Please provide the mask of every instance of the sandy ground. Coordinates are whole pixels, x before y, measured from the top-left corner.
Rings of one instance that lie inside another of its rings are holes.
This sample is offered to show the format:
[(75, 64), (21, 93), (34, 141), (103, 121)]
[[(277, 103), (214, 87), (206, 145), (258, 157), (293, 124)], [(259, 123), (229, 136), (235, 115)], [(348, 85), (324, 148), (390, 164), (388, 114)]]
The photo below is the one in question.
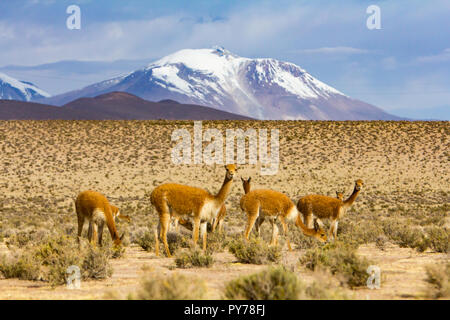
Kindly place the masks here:
[[(174, 129), (185, 128), (192, 131), (192, 123), (180, 122), (126, 121), (89, 122), (67, 121), (40, 122), (34, 121), (0, 122), (0, 230), (5, 238), (21, 230), (50, 229), (55, 225), (73, 236), (76, 225), (73, 201), (79, 191), (93, 189), (103, 193), (126, 214), (132, 216), (132, 224), (120, 223), (117, 227), (131, 236), (157, 219), (147, 198), (155, 186), (170, 181), (202, 187), (212, 192), (219, 189), (224, 174), (222, 165), (176, 165), (170, 162), (171, 148), (176, 144), (169, 139)], [(354, 180), (360, 178), (364, 180), (365, 187), (346, 219), (360, 215), (366, 217), (409, 219), (418, 226), (433, 224), (425, 221), (432, 210), (440, 210), (445, 225), (449, 227), (450, 180), (449, 165), (450, 127), (449, 122), (274, 122), (203, 122), (204, 128), (213, 127), (223, 131), (227, 128), (276, 128), (280, 130), (280, 165), (278, 173), (272, 176), (262, 176), (258, 165), (243, 165), (239, 167), (238, 178), (252, 176), (253, 188), (270, 188), (284, 192), (295, 201), (302, 195), (316, 193), (334, 196), (336, 191), (344, 191), (347, 197), (351, 192)], [(63, 286), (52, 288), (45, 282), (10, 279), (0, 279), (0, 299), (86, 299), (127, 298), (129, 294), (135, 292), (144, 273), (181, 273), (201, 277), (207, 281), (209, 299), (220, 299), (226, 282), (239, 276), (262, 270), (267, 266), (238, 264), (229, 252), (215, 254), (215, 264), (210, 268), (176, 269), (172, 259), (157, 257), (132, 243), (126, 249), (125, 258), (110, 260), (114, 270), (112, 278), (101, 281), (83, 281), (81, 290), (69, 290)], [(369, 258), (381, 268), (382, 275), (381, 290), (357, 289), (351, 292), (359, 299), (421, 299), (426, 289), (424, 265), (448, 261), (448, 254), (427, 251), (421, 254), (415, 250), (390, 244), (383, 251), (371, 243), (359, 246), (358, 253)], [(245, 220), (238, 206), (243, 189), (238, 181), (226, 201), (228, 213), (225, 222), (228, 228), (243, 229)], [(304, 249), (284, 253), (284, 261), (295, 267), (301, 280), (312, 281), (313, 273), (296, 264)], [(0, 247), (0, 253), (9, 253), (4, 241)]]

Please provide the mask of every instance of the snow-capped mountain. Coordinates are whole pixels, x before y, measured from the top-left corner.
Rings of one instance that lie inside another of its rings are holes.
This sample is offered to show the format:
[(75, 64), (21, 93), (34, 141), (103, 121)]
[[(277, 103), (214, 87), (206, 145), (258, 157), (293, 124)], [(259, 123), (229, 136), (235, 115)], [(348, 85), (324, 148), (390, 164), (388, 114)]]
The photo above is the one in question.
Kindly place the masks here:
[(157, 101), (164, 99), (172, 99), (180, 102), (203, 105), (259, 119), (331, 119), (335, 120), (380, 119), (396, 119), (377, 107), (352, 99), (335, 89), (316, 79), (297, 65), (268, 58), (252, 59), (236, 56), (220, 46), (212, 49), (184, 49), (162, 58), (137, 71), (92, 85), (80, 90), (71, 92), (49, 99), (44, 102), (60, 105), (81, 97), (91, 97), (104, 93), (115, 91), (124, 91), (148, 100)]
[(9, 100), (29, 101), (34, 100), (41, 98), (45, 98), (50, 97), (50, 94), (40, 89), (32, 83), (18, 80), (7, 75), (3, 73), (0, 73), (0, 99)]

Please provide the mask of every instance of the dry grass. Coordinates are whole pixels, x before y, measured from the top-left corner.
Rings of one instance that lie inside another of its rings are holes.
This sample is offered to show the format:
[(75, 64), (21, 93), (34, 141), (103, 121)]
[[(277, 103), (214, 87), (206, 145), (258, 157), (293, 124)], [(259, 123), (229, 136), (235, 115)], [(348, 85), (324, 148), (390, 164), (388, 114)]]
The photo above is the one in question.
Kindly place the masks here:
[[(324, 194), (334, 197), (336, 190), (345, 190), (344, 198), (350, 194), (355, 179), (362, 178), (366, 185), (355, 203), (339, 224), (338, 239), (354, 246), (376, 245), (370, 255), (382, 257), (375, 262), (389, 268), (389, 260), (382, 258), (398, 246), (415, 249), (414, 258), (422, 273), (419, 280), (426, 284), (421, 258), (428, 261), (441, 260), (448, 250), (450, 221), (449, 171), (450, 127), (448, 122), (409, 122), (259, 121), (238, 122), (234, 121), (204, 121), (203, 128), (214, 127), (225, 133), (226, 128), (276, 128), (280, 130), (280, 165), (278, 175), (262, 177), (258, 166), (240, 165), (238, 175), (245, 177), (252, 176), (253, 188), (270, 188), (284, 192), (295, 201), (301, 196), (312, 193)], [(175, 165), (171, 163), (171, 132), (177, 128), (185, 128), (192, 132), (193, 122), (173, 121), (4, 121), (0, 123), (0, 195), (0, 239), (3, 243), (0, 251), (10, 263), (21, 257), (15, 253), (58, 236), (67, 236), (74, 239), (76, 232), (76, 219), (73, 200), (81, 190), (93, 189), (106, 194), (112, 203), (120, 208), (122, 213), (132, 217), (132, 223), (117, 221), (119, 233), (126, 232), (124, 244), (131, 245), (139, 244), (150, 252), (142, 252), (144, 262), (151, 265), (166, 260), (154, 259), (152, 231), (158, 219), (147, 197), (156, 185), (169, 181), (203, 187), (212, 192), (217, 191), (223, 179), (223, 166)], [(227, 254), (230, 244), (241, 236), (245, 223), (245, 218), (239, 207), (239, 200), (244, 192), (238, 179), (226, 201), (227, 209), (223, 235), (208, 236), (209, 251), (216, 261), (211, 268), (177, 270), (181, 272), (199, 272), (207, 278), (217, 268), (226, 273), (230, 260), (215, 259)], [(294, 246), (294, 253), (287, 252), (283, 237), (280, 238), (283, 259), (299, 258), (307, 249), (323, 247), (318, 242), (308, 238), (290, 225), (290, 237)], [(121, 258), (111, 262), (119, 271), (127, 265), (132, 252), (116, 253)], [(187, 247), (192, 233), (187, 233), (181, 238), (176, 238), (171, 243), (174, 250)], [(270, 224), (262, 224), (262, 239), (267, 243), (270, 239)], [(383, 295), (390, 298), (403, 298), (393, 291)], [(22, 266), (33, 265), (33, 257), (23, 260)], [(418, 298), (421, 293), (411, 287), (411, 295)], [(103, 236), (109, 246), (110, 238), (107, 229)], [(172, 262), (166, 264), (165, 271), (173, 267)], [(31, 272), (26, 278), (40, 278)], [(0, 280), (0, 285), (7, 284), (9, 280)], [(35, 290), (25, 287), (25, 292)]]

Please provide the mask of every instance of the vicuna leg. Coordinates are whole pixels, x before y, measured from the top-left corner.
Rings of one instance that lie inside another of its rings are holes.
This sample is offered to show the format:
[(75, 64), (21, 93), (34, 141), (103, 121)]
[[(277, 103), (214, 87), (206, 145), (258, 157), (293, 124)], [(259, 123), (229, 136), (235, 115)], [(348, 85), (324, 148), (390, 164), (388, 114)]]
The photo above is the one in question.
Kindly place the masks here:
[(270, 221), (272, 225), (272, 237), (270, 245), (277, 245), (277, 239), (279, 231), (277, 224), (275, 219), (270, 219)]
[(203, 251), (206, 251), (207, 233), (207, 222), (202, 222), (200, 228), (200, 232), (202, 237)]
[(102, 236), (105, 223), (104, 221), (103, 221), (99, 223), (98, 230), (98, 242), (99, 246), (102, 246)]
[(282, 225), (283, 231), (285, 236), (289, 251), (293, 251), (292, 250), (290, 243), (288, 232), (288, 227), (284, 218), (282, 217), (280, 217), (280, 221)]
[(215, 232), (216, 227), (219, 225), (220, 228), (220, 225), (218, 217), (216, 217), (213, 222), (212, 228), (212, 232)]
[(333, 240), (336, 240), (338, 224), (338, 222), (337, 220), (333, 220), (331, 223), (329, 232), (329, 236), (330, 238), (333, 237)]
[(87, 235), (89, 243), (90, 242), (91, 242), (92, 237), (93, 233), (93, 222), (91, 221), (89, 221), (88, 231)]
[(250, 212), (247, 212), (248, 218), (246, 229), (244, 235), (245, 239), (248, 240), (249, 236), (250, 233), (259, 215), (259, 210), (257, 207), (255, 211), (255, 209)]
[(312, 217), (313, 216), (311, 204), (309, 203), (307, 203), (306, 208), (306, 212), (302, 212), (304, 220), (304, 224), (305, 224), (307, 228), (313, 228), (313, 224)]
[(161, 227), (160, 223), (159, 222), (157, 228), (154, 228), (155, 247), (155, 255), (158, 256), (159, 256), (159, 242)]
[[(160, 238), (162, 239), (166, 253), (168, 257), (172, 257), (171, 256), (167, 240), (167, 233), (169, 228), (170, 222), (170, 215), (167, 213), (164, 213), (160, 214)], [(156, 254), (157, 254), (156, 250), (155, 253)]]
[(260, 232), (262, 223), (264, 222), (265, 218), (263, 215), (258, 215), (260, 216), (256, 219), (255, 228), (255, 229), (257, 233), (258, 237), (260, 237)]
[(193, 233), (193, 237), (194, 247), (195, 249), (198, 239), (199, 235), (200, 223), (200, 218), (199, 216), (194, 218)]
[(78, 243), (80, 243), (80, 240), (84, 224), (84, 216), (83, 216), (77, 212), (78, 227), (78, 231), (77, 236)]
[(98, 237), (98, 226), (96, 222), (94, 221), (93, 220), (90, 224), (91, 236), (89, 240), (93, 246), (96, 246), (96, 244)]

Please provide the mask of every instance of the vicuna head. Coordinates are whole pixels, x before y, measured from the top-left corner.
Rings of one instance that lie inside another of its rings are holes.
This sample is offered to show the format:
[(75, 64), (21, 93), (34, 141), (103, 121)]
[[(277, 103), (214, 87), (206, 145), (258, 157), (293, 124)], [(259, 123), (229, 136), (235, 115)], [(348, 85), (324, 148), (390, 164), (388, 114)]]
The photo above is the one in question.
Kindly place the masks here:
[(227, 164), (229, 165), (225, 165), (226, 173), (227, 171), (226, 176), (228, 180), (232, 180), (237, 170), (236, 165), (234, 164)]
[(342, 201), (344, 197), (344, 192), (338, 191), (336, 191), (336, 198)]
[(249, 191), (250, 193), (250, 185), (251, 177), (250, 177), (246, 180), (241, 177), (241, 180), (243, 184), (243, 188), (246, 195)]
[(327, 237), (326, 233), (320, 226), (317, 221), (318, 220), (314, 220), (314, 226), (315, 234), (312, 236), (322, 242), (326, 242), (327, 241)]
[(120, 238), (114, 240), (113, 242), (114, 246), (119, 247), (117, 246), (121, 246), (123, 238), (124, 238), (125, 234), (124, 232), (120, 237)]
[(355, 181), (355, 189), (359, 191), (363, 186), (363, 181), (360, 179), (359, 179)]
[(131, 218), (129, 216), (121, 214), (121, 213), (118, 207), (111, 205), (111, 209), (113, 217), (114, 218), (118, 218), (124, 220), (128, 221), (126, 222), (131, 222)]

